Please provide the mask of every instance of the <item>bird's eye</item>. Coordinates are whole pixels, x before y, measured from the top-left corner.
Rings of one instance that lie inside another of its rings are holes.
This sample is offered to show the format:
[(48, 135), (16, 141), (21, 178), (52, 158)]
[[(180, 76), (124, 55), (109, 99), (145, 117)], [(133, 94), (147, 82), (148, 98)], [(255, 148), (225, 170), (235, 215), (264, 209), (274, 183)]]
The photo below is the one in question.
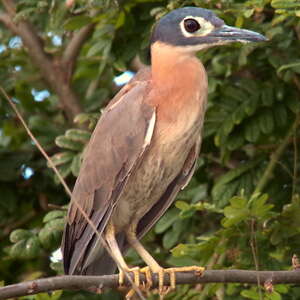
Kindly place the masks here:
[(197, 31), (201, 28), (200, 24), (194, 19), (185, 19), (184, 22), (184, 27), (187, 32), (192, 33), (196, 32)]

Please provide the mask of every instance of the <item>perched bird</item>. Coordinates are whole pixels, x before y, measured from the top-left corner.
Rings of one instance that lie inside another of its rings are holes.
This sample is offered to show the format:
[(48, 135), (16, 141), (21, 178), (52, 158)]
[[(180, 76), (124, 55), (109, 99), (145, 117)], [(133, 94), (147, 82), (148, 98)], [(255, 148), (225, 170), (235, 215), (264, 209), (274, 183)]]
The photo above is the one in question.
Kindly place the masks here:
[[(100, 275), (114, 273), (117, 265), (121, 272), (134, 271), (137, 285), (139, 269), (134, 268), (130, 269), (123, 258), (123, 253), (130, 246), (135, 249), (148, 267), (143, 270), (148, 276), (150, 271), (158, 274), (160, 289), (162, 288), (164, 272), (169, 272), (173, 287), (175, 283), (174, 273), (178, 268), (163, 269), (142, 245), (139, 240), (157, 221), (173, 202), (178, 192), (185, 187), (193, 175), (201, 143), (201, 135), (207, 99), (207, 74), (202, 64), (195, 56), (197, 51), (234, 42), (257, 42), (266, 40), (264, 36), (255, 32), (228, 26), (210, 10), (194, 7), (184, 7), (173, 11), (162, 18), (155, 26), (151, 40), (151, 66), (143, 69), (117, 94), (104, 111), (93, 133), (84, 155), (82, 166), (73, 191), (62, 243), (65, 274), (77, 274)], [(183, 270), (203, 270), (198, 267), (183, 268)], [(95, 226), (94, 230), (87, 221), (87, 215)], [(78, 208), (78, 204), (84, 210), (86, 217)], [(102, 239), (94, 232), (96, 227)], [(121, 284), (124, 276), (120, 276)]]

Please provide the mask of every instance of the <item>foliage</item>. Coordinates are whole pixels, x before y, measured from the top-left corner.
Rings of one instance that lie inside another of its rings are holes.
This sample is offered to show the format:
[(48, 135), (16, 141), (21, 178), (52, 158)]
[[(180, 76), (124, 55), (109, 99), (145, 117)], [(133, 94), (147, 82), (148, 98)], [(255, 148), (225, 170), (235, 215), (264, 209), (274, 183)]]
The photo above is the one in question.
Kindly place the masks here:
[[(69, 82), (70, 87), (77, 96), (82, 112), (74, 116), (74, 123), (66, 117), (68, 113), (62, 104), (63, 100), (49, 84), (30, 54), (33, 49), (26, 49), (20, 39), (0, 21), (0, 85), (10, 94), (35, 135), (50, 155), (69, 186), (73, 186), (80, 167), (82, 154), (102, 109), (119, 88), (113, 83), (113, 78), (126, 70), (136, 71), (134, 62), (138, 56), (143, 63), (149, 63), (148, 50), (150, 32), (155, 20), (172, 9), (187, 5), (193, 5), (212, 9), (230, 25), (251, 29), (266, 35), (270, 41), (262, 44), (236, 45), (210, 49), (198, 55), (205, 65), (209, 76), (209, 103), (205, 122), (203, 143), (197, 171), (188, 187), (178, 195), (175, 205), (164, 215), (144, 239), (144, 243), (162, 265), (204, 265), (210, 268), (224, 268), (285, 270), (291, 268), (291, 258), (294, 253), (300, 254), (300, 216), (298, 144), (299, 136), (297, 129), (300, 107), (300, 6), (298, 0), (210, 0), (175, 0), (87, 1), (27, 0), (18, 2), (14, 22), (31, 21), (44, 43), (43, 50), (55, 60), (59, 61), (74, 35), (87, 26), (93, 26), (92, 33), (82, 46)], [(0, 277), (6, 284), (23, 280), (58, 274), (62, 271), (59, 263), (50, 262), (51, 252), (59, 247), (68, 197), (45, 161), (29, 138), (6, 101), (1, 95), (0, 112), (0, 229), (1, 250)], [(259, 288), (234, 284), (211, 284), (197, 287), (183, 286), (168, 295), (167, 299), (298, 299), (299, 287), (279, 285), (270, 293)], [(76, 298), (118, 299), (117, 294), (91, 295), (84, 292), (57, 292), (53, 295), (41, 294), (23, 299), (60, 299)], [(129, 251), (127, 257), (129, 264), (143, 264), (133, 251)], [(0, 15), (6, 8), (0, 3)]]

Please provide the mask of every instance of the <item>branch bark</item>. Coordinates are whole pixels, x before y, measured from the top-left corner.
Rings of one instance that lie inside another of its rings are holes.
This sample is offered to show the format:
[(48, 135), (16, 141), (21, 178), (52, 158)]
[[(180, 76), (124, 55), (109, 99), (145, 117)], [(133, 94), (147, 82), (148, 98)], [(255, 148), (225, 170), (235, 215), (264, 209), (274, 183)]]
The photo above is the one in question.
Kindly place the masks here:
[(84, 43), (89, 37), (93, 31), (95, 26), (95, 24), (94, 23), (90, 23), (82, 28), (76, 33), (75, 33), (70, 41), (67, 46), (64, 52), (62, 57), (62, 61), (67, 70), (68, 76), (68, 80), (70, 79), (73, 73), (76, 61), (77, 58)]
[[(0, 288), (0, 299), (5, 299), (35, 294), (42, 292), (46, 292), (63, 289), (68, 290), (88, 290), (92, 292), (100, 293), (105, 287), (118, 288), (118, 275), (106, 275), (104, 276), (63, 276), (51, 277), (10, 285)], [(237, 270), (206, 270), (201, 277), (192, 272), (180, 272), (176, 273), (176, 280), (177, 284), (217, 283), (241, 283), (256, 284), (259, 277), (261, 285), (267, 282), (273, 284), (300, 284), (300, 270), (288, 271), (259, 271)], [(158, 283), (158, 278), (156, 274), (153, 274), (153, 287), (157, 287)], [(169, 284), (169, 278), (166, 274), (165, 279), (166, 286)], [(124, 284), (130, 288), (130, 283), (127, 279)], [(145, 276), (141, 273), (141, 280), (145, 282)]]
[(43, 41), (39, 36), (34, 27), (27, 21), (14, 22), (15, 12), (15, 6), (13, 0), (4, 0), (2, 1), (7, 13), (0, 14), (0, 21), (10, 30), (17, 35), (20, 36), (24, 45), (27, 49), (32, 62), (39, 68), (42, 76), (48, 85), (59, 97), (62, 108), (66, 113), (70, 121), (72, 121), (76, 115), (82, 112), (82, 108), (79, 99), (70, 86), (70, 78), (72, 74), (76, 59), (79, 53), (81, 47), (91, 31), (93, 27), (85, 28), (78, 32), (71, 41), (65, 52), (65, 56), (68, 57), (68, 63), (71, 62), (71, 74), (70, 72), (70, 68), (65, 68), (64, 59), (58, 58), (54, 58), (45, 52), (44, 49)]

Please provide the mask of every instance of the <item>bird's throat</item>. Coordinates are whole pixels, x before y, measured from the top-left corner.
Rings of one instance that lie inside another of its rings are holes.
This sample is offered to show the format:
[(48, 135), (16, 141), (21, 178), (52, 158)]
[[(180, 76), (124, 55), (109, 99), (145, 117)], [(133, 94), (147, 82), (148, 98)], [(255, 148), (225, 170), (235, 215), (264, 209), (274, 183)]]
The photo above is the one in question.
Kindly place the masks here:
[(149, 98), (157, 102), (152, 104), (156, 105), (161, 115), (164, 115), (164, 118), (174, 119), (178, 112), (187, 111), (203, 104), (198, 101), (206, 101), (207, 91), (207, 79), (206, 72), (201, 62), (197, 59), (193, 53), (189, 53), (181, 49), (166, 45), (162, 43), (155, 43), (152, 47), (151, 51), (152, 57), (151, 73), (153, 88), (152, 90), (157, 94)]

